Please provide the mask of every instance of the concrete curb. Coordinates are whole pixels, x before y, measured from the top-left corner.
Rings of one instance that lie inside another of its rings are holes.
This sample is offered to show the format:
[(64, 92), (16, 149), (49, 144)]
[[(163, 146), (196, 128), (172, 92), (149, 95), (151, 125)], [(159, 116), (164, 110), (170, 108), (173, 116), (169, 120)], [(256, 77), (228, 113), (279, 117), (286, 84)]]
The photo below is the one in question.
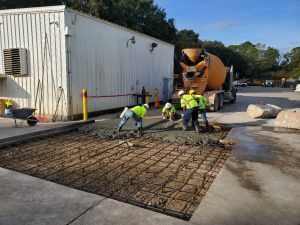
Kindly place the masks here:
[(80, 126), (88, 124), (95, 123), (95, 120), (88, 120), (90, 121), (76, 123), (76, 124), (67, 125), (59, 127), (47, 129), (45, 130), (39, 131), (32, 133), (25, 134), (17, 136), (5, 138), (0, 140), (0, 148), (2, 148), (6, 146), (22, 142), (28, 141), (34, 139), (43, 137), (57, 134), (67, 132), (69, 131), (78, 129)]

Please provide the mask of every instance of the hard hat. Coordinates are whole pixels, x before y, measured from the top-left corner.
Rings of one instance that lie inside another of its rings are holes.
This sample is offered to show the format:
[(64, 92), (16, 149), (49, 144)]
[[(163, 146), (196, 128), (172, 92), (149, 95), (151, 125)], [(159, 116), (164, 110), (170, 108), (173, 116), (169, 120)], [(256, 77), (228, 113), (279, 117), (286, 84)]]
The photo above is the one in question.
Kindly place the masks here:
[(193, 94), (197, 93), (194, 91), (196, 90), (191, 89), (189, 92), (190, 95)]
[(164, 105), (166, 106), (164, 107), (168, 109), (171, 108), (172, 104), (171, 106), (171, 103), (167, 103)]
[(182, 91), (181, 89), (178, 93), (179, 96), (183, 95), (184, 93), (183, 89)]
[(149, 109), (149, 104), (143, 104), (144, 107), (148, 109)]

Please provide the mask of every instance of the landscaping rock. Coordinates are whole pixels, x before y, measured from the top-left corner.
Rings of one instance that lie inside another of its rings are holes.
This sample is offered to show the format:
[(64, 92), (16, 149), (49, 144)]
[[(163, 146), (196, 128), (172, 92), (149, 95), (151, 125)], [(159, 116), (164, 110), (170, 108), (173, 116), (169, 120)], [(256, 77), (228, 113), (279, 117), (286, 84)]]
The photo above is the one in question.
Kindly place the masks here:
[(264, 105), (254, 104), (250, 104), (247, 109), (247, 115), (252, 118), (275, 118), (282, 109), (282, 108), (275, 105), (268, 104)]
[(285, 110), (280, 112), (277, 117), (275, 121), (275, 126), (279, 127), (296, 129), (300, 129), (300, 110), (299, 108), (297, 109)]

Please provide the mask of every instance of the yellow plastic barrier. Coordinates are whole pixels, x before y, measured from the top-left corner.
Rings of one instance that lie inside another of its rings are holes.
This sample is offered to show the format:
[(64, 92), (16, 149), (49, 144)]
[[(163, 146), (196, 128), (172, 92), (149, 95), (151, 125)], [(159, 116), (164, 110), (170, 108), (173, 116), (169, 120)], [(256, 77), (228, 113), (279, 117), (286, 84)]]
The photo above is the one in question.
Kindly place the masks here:
[(146, 90), (146, 94), (145, 101), (146, 104), (149, 104), (149, 94), (150, 96), (149, 90)]

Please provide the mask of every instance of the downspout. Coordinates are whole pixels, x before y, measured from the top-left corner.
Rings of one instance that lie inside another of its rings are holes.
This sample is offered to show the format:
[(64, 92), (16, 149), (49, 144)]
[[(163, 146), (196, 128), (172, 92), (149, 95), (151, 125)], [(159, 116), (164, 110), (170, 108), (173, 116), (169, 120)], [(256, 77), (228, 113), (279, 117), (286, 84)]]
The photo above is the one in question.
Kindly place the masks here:
[(73, 120), (73, 114), (72, 95), (72, 76), (71, 65), (71, 37), (72, 37), (70, 28), (66, 26), (65, 29), (66, 42), (67, 52), (66, 58), (67, 64), (67, 86), (68, 92), (67, 90), (68, 96), (67, 95), (68, 100), (68, 120)]

